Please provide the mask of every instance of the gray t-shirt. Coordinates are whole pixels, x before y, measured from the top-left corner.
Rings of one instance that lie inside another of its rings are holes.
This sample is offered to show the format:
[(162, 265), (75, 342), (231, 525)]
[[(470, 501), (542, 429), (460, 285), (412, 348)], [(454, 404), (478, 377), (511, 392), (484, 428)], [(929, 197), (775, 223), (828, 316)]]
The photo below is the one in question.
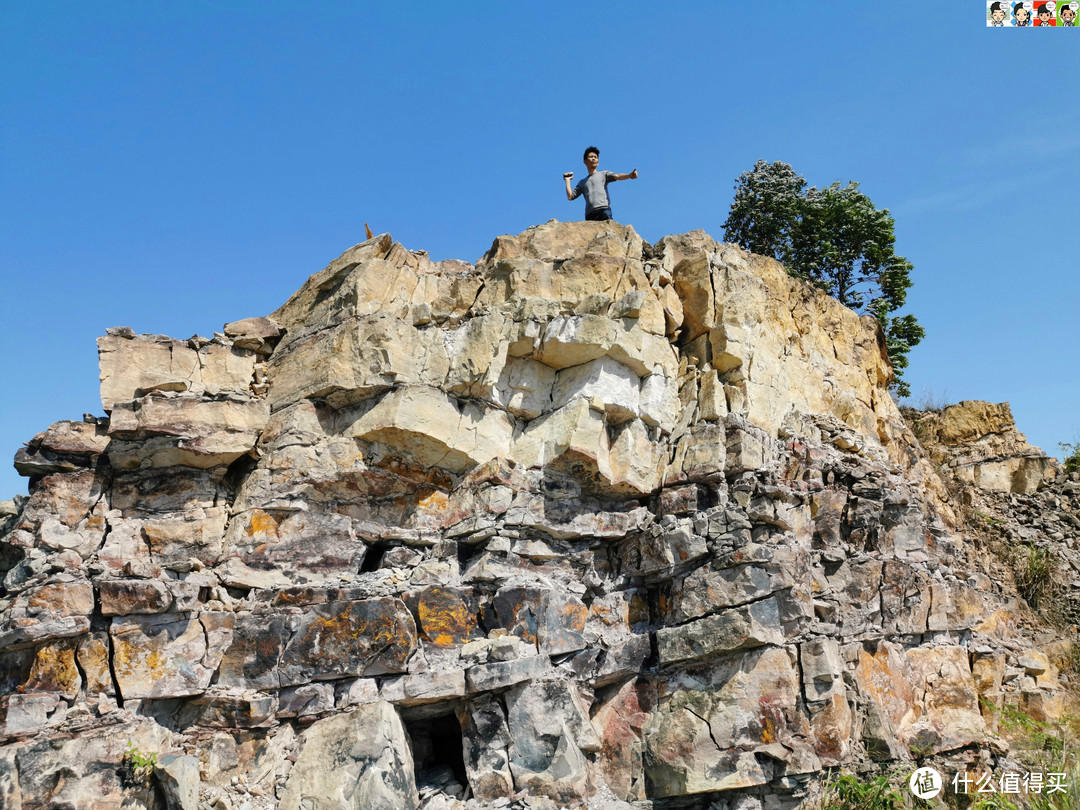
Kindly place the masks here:
[(610, 206), (608, 195), (606, 190), (607, 184), (615, 180), (616, 173), (608, 171), (597, 171), (578, 182), (574, 189), (572, 199), (576, 199), (579, 196), (584, 195), (586, 200), (586, 214)]

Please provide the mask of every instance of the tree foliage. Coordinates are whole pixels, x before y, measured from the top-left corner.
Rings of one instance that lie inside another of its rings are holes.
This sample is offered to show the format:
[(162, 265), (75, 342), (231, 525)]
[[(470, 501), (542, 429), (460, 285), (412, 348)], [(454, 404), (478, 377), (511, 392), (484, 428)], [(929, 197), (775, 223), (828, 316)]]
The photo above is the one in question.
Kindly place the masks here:
[(888, 354), (896, 375), (892, 388), (901, 396), (909, 396), (910, 390), (901, 373), (908, 365), (908, 351), (920, 342), (925, 333), (913, 315), (895, 315), (905, 304), (912, 265), (895, 251), (894, 221), (887, 208), (879, 211), (854, 181), (842, 187), (838, 182), (824, 188), (812, 187), (786, 163), (758, 161), (752, 169), (737, 178), (735, 198), (724, 226), (726, 239), (756, 253), (773, 257), (785, 265), (789, 273), (808, 280), (862, 314), (873, 314), (883, 326)]

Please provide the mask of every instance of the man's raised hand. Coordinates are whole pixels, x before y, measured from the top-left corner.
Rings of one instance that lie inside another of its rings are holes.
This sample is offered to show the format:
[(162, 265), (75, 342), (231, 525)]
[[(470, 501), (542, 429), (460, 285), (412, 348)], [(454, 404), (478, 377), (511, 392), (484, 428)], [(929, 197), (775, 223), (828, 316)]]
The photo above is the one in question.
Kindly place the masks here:
[(634, 168), (630, 174), (630, 176), (629, 174), (630, 179), (637, 179), (638, 177), (638, 172), (636, 168)]

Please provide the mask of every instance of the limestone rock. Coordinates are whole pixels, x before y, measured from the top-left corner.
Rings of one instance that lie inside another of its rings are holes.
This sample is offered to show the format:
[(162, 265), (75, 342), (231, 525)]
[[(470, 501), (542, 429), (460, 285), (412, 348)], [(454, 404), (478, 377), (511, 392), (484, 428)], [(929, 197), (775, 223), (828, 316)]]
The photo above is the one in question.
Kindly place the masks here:
[(403, 672), (416, 644), (415, 623), (403, 604), (392, 598), (321, 603), (305, 614), (240, 614), (230, 632), (230, 644), (221, 652), (221, 685), (249, 688), (277, 688), (337, 677)]
[(978, 401), (965, 401), (945, 408), (939, 413), (926, 413), (918, 421), (920, 439), (936, 464), (946, 466), (950, 475), (985, 489), (1003, 492), (1032, 493), (1056, 473), (1056, 462), (1028, 443), (1022, 434), (1018, 432), (1008, 403), (996, 404)]
[(144, 783), (132, 778), (124, 764), (126, 749), (130, 746), (147, 755), (163, 752), (170, 743), (171, 734), (153, 722), (141, 721), (83, 733), (75, 737), (29, 742), (15, 748), (14, 757), (23, 807), (89, 807), (116, 810), (131, 808), (156, 808), (161, 806), (155, 801), (152, 781), (148, 777)]
[(218, 617), (213, 614), (165, 614), (158, 616), (136, 617), (131, 616), (113, 620), (110, 635), (113, 651), (113, 664), (120, 691), (124, 698), (150, 698), (175, 697), (199, 694), (207, 688), (231, 635), (231, 616)]
[(114, 403), (109, 428), (110, 443), (107, 452), (111, 465), (119, 469), (130, 469), (146, 464), (157, 467), (184, 466), (203, 468), (230, 464), (253, 448), (268, 418), (267, 406), (263, 400), (240, 396), (220, 399), (155, 393), (125, 402)]
[(513, 688), (506, 695), (510, 741), (510, 769), (516, 785), (564, 804), (586, 794), (587, 766), (584, 752), (599, 750), (600, 744), (587, 713), (571, 687), (562, 682), (530, 684)]
[(116, 404), (137, 399), (152, 391), (205, 393), (234, 392), (247, 393), (253, 380), (256, 358), (254, 351), (233, 346), (229, 341), (204, 341), (195, 338), (186, 342), (155, 335), (137, 335), (110, 329), (110, 334), (97, 339), (101, 384), (102, 403), (106, 412), (111, 412)]
[[(1009, 570), (1026, 558), (1052, 560), (1057, 604), (1080, 600), (1080, 474), (1066, 475), (1018, 434), (1007, 407), (966, 402), (935, 415), (900, 414), (887, 388), (892, 372), (878, 321), (852, 312), (774, 262), (694, 231), (647, 245), (628, 225), (553, 221), (496, 240), (478, 262), (435, 261), (380, 234), (351, 248), (309, 279), (273, 314), (230, 322), (212, 339), (177, 340), (114, 327), (98, 343), (105, 417), (55, 423), (16, 454), (16, 467), (30, 479), (29, 494), (0, 505), (0, 797), (13, 806), (282, 808), (624, 808), (638, 804), (784, 810), (809, 796), (828, 768), (898, 767), (916, 755), (993, 766), (995, 712), (1006, 704), (1048, 723), (1063, 719), (1067, 644), (1015, 590)], [(133, 782), (121, 748), (129, 740), (160, 763), (155, 783)]]
[(299, 754), (291, 772), (280, 805), (283, 810), (340, 810), (350, 807), (354, 810), (413, 810), (417, 807), (415, 778), (404, 728), (396, 712), (387, 704), (381, 702), (359, 707), (348, 713), (318, 721), (301, 735)]
[(108, 445), (107, 423), (94, 420), (90, 422), (63, 421), (55, 423), (47, 430), (37, 435), (16, 453), (14, 465), (21, 475), (36, 477), (61, 472), (75, 472), (83, 468), (95, 467)]
[(511, 796), (515, 791), (514, 783), (509, 764), (510, 737), (505, 713), (500, 700), (484, 694), (468, 702), (458, 715), (464, 741), (464, 761), (469, 783), (476, 797), (482, 800), (495, 800)]
[(199, 785), (200, 781), (198, 762), (197, 757), (169, 754), (162, 757), (158, 763), (155, 775), (165, 794), (167, 805), (176, 810), (198, 810)]
[[(644, 767), (658, 797), (683, 795), (752, 786), (768, 782), (783, 770), (794, 746), (794, 735), (804, 733), (797, 710), (799, 686), (788, 655), (782, 650), (765, 648), (719, 662), (691, 677), (677, 678), (661, 689), (656, 710), (645, 727), (646, 754)], [(769, 747), (781, 742), (779, 750)]]
[(657, 640), (661, 662), (666, 664), (694, 659), (770, 644), (783, 644), (784, 636), (780, 623), (779, 607), (775, 599), (767, 599), (742, 608), (729, 610), (677, 627), (665, 628), (657, 632)]

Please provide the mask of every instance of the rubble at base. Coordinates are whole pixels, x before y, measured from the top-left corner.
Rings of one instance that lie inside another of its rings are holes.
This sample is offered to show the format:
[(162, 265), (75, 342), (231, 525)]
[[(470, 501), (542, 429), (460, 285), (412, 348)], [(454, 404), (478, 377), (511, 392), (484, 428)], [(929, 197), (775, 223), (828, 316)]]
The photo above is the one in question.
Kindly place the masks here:
[[(911, 762), (916, 756), (990, 765), (1005, 752), (987, 705), (1015, 705), (1053, 721), (1066, 711), (1070, 685), (1058, 664), (1069, 644), (1041, 625), (967, 525), (975, 501), (1029, 520), (1007, 530), (1036, 546), (1071, 549), (1080, 526), (1080, 486), (1016, 434), (1006, 407), (971, 402), (910, 429), (886, 389), (891, 375), (879, 327), (765, 260), (696, 231), (648, 245), (627, 225), (552, 222), (497, 240), (477, 264), (433, 261), (380, 235), (345, 252), (269, 316), (233, 322), (212, 338), (183, 341), (112, 328), (98, 342), (105, 417), (53, 424), (15, 456), (31, 493), (0, 508), (0, 793), (4, 807), (291, 809), (797, 808), (830, 768)], [(157, 765), (146, 779), (132, 763), (153, 755)]]

